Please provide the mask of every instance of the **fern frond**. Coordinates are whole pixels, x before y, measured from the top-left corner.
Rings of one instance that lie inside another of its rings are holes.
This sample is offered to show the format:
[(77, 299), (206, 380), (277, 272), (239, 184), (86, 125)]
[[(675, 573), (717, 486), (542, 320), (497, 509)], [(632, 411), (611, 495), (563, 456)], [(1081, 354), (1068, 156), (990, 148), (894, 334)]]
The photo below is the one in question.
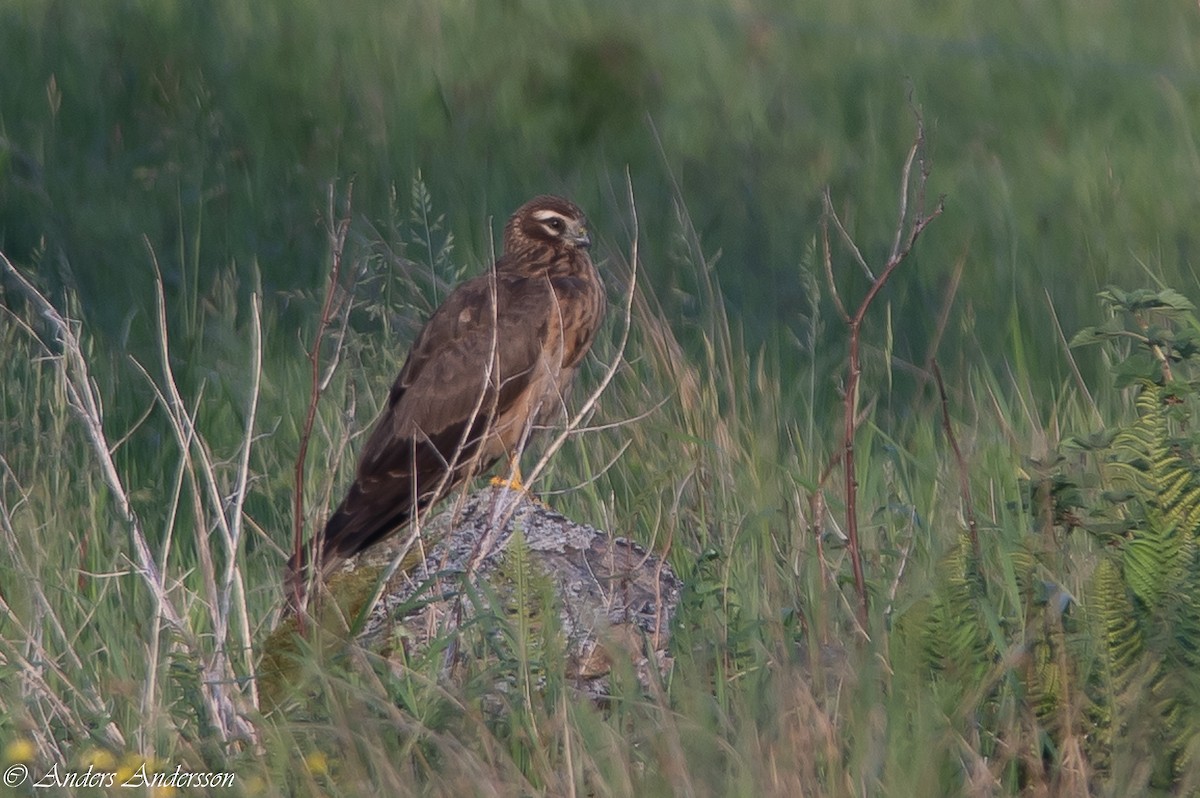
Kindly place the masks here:
[(1098, 565), (1093, 575), (1088, 593), (1089, 606), (1097, 628), (1102, 678), (1106, 686), (1106, 694), (1113, 695), (1124, 692), (1129, 685), (1131, 676), (1144, 649), (1142, 630), (1125, 585), (1119, 565), (1113, 558), (1105, 557)]
[(1147, 741), (1157, 780), (1169, 781), (1193, 767), (1200, 723), (1200, 691), (1194, 674), (1200, 665), (1200, 481), (1190, 447), (1175, 440), (1164, 388), (1146, 382), (1136, 400), (1137, 417), (1113, 438), (1113, 475), (1127, 486), (1131, 498), (1124, 505), (1132, 524), (1115, 557), (1102, 559), (1092, 579), (1088, 602), (1098, 627), (1100, 688), (1091, 715), (1099, 755), (1107, 758), (1124, 734), (1152, 728), (1155, 740)]
[(944, 557), (939, 570), (943, 579), (925, 618), (923, 634), (929, 663), (938, 670), (951, 670), (982, 675), (994, 658), (995, 652), (986, 621), (981, 615), (978, 603), (982, 597), (982, 584), (974, 561), (973, 548), (968, 537), (962, 533), (956, 546)]

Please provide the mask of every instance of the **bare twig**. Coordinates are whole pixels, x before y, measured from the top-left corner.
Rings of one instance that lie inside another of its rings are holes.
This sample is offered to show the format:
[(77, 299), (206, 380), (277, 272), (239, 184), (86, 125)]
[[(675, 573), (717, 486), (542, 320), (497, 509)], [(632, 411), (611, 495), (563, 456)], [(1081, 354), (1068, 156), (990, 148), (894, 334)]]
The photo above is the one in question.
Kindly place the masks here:
[[(241, 672), (250, 674), (253, 662), (248, 614), (243, 601), (239, 600), (240, 641), (238, 646), (230, 646), (230, 596), (235, 579), (240, 583), (240, 520), (242, 501), (235, 495), (227, 502), (218, 479), (216, 463), (207, 442), (196, 427), (203, 390), (198, 392), (190, 409), (183, 402), (171, 363), (164, 287), (155, 252), (147, 238), (145, 242), (155, 273), (155, 293), (158, 342), (162, 371), (161, 387), (142, 369), (163, 408), (176, 439), (191, 486), (192, 506), (197, 533), (193, 537), (200, 559), (207, 609), (213, 625), (213, 637), (221, 643), (214, 651), (200, 657), (202, 662), (203, 697), (208, 701), (223, 739), (238, 737), (254, 739), (253, 729), (243, 718), (238, 705), (240, 698), (233, 689), (239, 669), (234, 667), (232, 652), (239, 649), (244, 659)], [(219, 533), (215, 537), (225, 548), (225, 572), (228, 576), (227, 591), (218, 587), (215, 561), (206, 529), (215, 529)], [(258, 355), (254, 355), (253, 391), (248, 421), (252, 428), (257, 398)], [(164, 573), (172, 530), (168, 528), (162, 558)], [(257, 312), (252, 310), (256, 348), (259, 336)], [(242, 492), (248, 477), (243, 470), (238, 477)], [(249, 448), (244, 453), (248, 470)]]
[[(345, 216), (337, 220), (335, 210), (335, 190), (332, 182), (328, 188), (328, 210), (329, 226), (327, 231), (331, 250), (331, 265), (320, 317), (309, 356), (311, 368), (311, 386), (308, 406), (300, 437), (294, 474), (295, 488), (293, 503), (293, 532), (292, 561), (299, 570), (306, 563), (304, 531), (304, 491), (306, 459), (318, 403), (325, 386), (322, 379), (320, 362), (322, 343), (327, 329), (333, 317), (335, 298), (338, 288), (344, 248), (350, 224), (350, 211), (353, 188), (352, 182), (347, 191)], [(297, 573), (289, 582), (293, 592), (289, 598), (301, 624), (303, 623), (306, 585), (303, 573)], [(310, 563), (309, 579), (320, 572), (320, 563)]]
[(826, 209), (826, 217), (832, 220), (844, 242), (853, 254), (855, 262), (860, 266), (868, 280), (876, 283), (877, 279), (867, 263), (852, 236), (848, 233), (841, 220), (834, 210), (828, 187), (823, 191), (823, 202)]
[[(243, 665), (245, 674), (253, 672), (251, 626), (246, 601), (246, 590), (240, 566), (241, 558), (236, 556), (240, 550), (243, 533), (243, 509), (246, 496), (250, 469), (250, 455), (253, 442), (261, 380), (262, 358), (261, 295), (256, 290), (251, 299), (251, 351), (252, 355), (249, 404), (247, 408), (241, 455), (238, 466), (237, 480), (230, 511), (230, 549), (222, 585), (220, 612), (223, 617), (227, 617), (235, 600), (241, 637), (241, 649), (245, 658)], [(258, 707), (257, 679), (249, 679), (250, 699), (254, 707)]]
[(129, 525), (139, 573), (155, 598), (164, 618), (179, 631), (186, 627), (165, 595), (164, 578), (152, 555), (139, 520), (132, 510), (126, 489), (118, 472), (102, 425), (103, 414), (101, 397), (91, 375), (74, 325), (61, 315), (48, 299), (21, 274), (1, 252), (0, 261), (27, 299), (47, 322), (62, 348), (61, 354), (56, 358), (63, 375), (69, 406), (81, 424), (122, 517)]
[(963, 252), (956, 261), (949, 280), (943, 293), (943, 299), (932, 336), (923, 363), (923, 367), (918, 370), (919, 378), (917, 394), (922, 392), (929, 378), (929, 366), (936, 357), (949, 320), (952, 308), (955, 303), (957, 294), (966, 263), (968, 248), (964, 248)]
[(902, 170), (898, 216), (893, 243), (890, 253), (889, 260), (895, 260), (899, 255), (903, 231), (907, 218), (909, 186), (912, 163), (922, 142), (919, 137), (910, 149)]
[[(849, 343), (847, 377), (844, 398), (844, 421), (842, 449), (847, 526), (848, 550), (859, 603), (858, 609), (860, 625), (866, 629), (869, 609), (857, 522), (857, 486), (854, 444), (858, 422), (859, 387), (861, 375), (861, 330), (867, 311), (897, 268), (907, 257), (922, 232), (944, 210), (942, 197), (928, 214), (924, 207), (925, 187), (928, 177), (928, 168), (923, 154), (925, 141), (923, 124), (918, 113), (916, 138), (908, 153), (902, 172), (900, 213), (891, 253), (879, 274), (876, 278), (834, 208), (828, 189), (823, 194), (826, 219), (831, 220), (854, 259), (872, 281), (853, 315), (848, 314), (839, 301), (838, 307), (849, 329)], [(919, 156), (921, 165), (914, 212), (909, 214), (912, 164)], [(827, 233), (823, 238), (827, 274), (832, 288), (832, 257)]]
[[(198, 441), (194, 422), (203, 390), (198, 393), (191, 410), (186, 407), (179, 392), (170, 359), (166, 303), (163, 283), (156, 255), (147, 237), (144, 242), (149, 254), (155, 275), (155, 290), (157, 334), (162, 373), (161, 387), (143, 368), (144, 374), (165, 411), (191, 479), (193, 509), (196, 531), (195, 540), (208, 601), (208, 608), (218, 639), (223, 639), (224, 630), (218, 612), (218, 593), (216, 585), (215, 566), (206, 532), (209, 527), (203, 505), (203, 497), (207, 491), (213, 507), (219, 510), (223, 504), (213, 475), (211, 458), (202, 443)], [(221, 528), (223, 538), (228, 540), (228, 523), (222, 512), (216, 512), (213, 519)], [(200, 462), (196, 463), (192, 453), (193, 447)]]
[[(202, 663), (201, 696), (222, 740), (255, 738), (255, 731), (241, 713), (227, 639), (227, 615), (222, 615), (214, 580), (206, 580), (210, 610), (219, 644), (215, 651), (207, 651), (184, 618), (187, 612), (172, 602), (167, 584), (166, 565), (171, 535), (166, 536), (161, 563), (156, 561), (112, 456), (115, 448), (106, 437), (102, 399), (84, 353), (79, 322), (61, 314), (1, 253), (0, 262), (30, 303), (46, 321), (58, 347), (52, 347), (30, 330), (59, 367), (69, 407), (81, 424), (119, 512), (129, 528), (135, 568), (154, 601), (154, 625), (164, 621), (173, 630), (173, 645), (184, 647), (188, 656)], [(166, 331), (166, 315), (161, 279), (156, 280), (159, 344), (164, 370), (162, 387), (145, 373), (175, 433), (186, 473), (192, 478), (197, 545), (202, 557), (208, 556), (206, 529), (211, 518), (228, 546), (232, 539), (217, 484), (213, 461), (204, 442), (195, 430), (196, 408), (185, 408), (171, 372)], [(157, 691), (159, 635), (151, 634), (144, 702)], [(205, 515), (201, 502), (206, 495), (214, 512)], [(236, 557), (236, 549), (229, 549), (228, 557)]]

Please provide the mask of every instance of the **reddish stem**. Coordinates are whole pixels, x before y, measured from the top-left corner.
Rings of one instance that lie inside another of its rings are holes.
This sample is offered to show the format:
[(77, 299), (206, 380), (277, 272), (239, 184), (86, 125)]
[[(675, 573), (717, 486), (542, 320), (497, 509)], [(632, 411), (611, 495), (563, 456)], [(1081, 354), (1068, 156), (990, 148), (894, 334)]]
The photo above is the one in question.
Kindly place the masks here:
[[(348, 210), (352, 193), (352, 185), (347, 194), (347, 218), (333, 222), (333, 185), (329, 189), (330, 224), (329, 233), (332, 261), (320, 317), (309, 357), (311, 368), (311, 386), (308, 406), (299, 444), (299, 449), (295, 466), (295, 489), (293, 505), (293, 563), (304, 563), (304, 492), (306, 459), (318, 402), (321, 394), (320, 356), (322, 341), (332, 319), (337, 286), (339, 282), (343, 250), (349, 226)], [(301, 606), (304, 596), (304, 578), (291, 579), (293, 589), (292, 602), (297, 611), (298, 617), (302, 617)]]

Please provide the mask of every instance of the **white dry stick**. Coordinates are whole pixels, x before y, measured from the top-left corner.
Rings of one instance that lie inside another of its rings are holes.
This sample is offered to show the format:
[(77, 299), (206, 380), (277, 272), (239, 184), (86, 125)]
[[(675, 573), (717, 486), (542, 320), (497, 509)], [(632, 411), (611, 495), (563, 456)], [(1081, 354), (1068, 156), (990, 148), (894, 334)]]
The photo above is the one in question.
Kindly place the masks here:
[[(113, 448), (109, 443), (103, 428), (103, 407), (98, 388), (92, 377), (73, 321), (64, 317), (43, 294), (18, 271), (7, 257), (0, 253), (0, 263), (50, 327), (62, 351), (52, 357), (61, 370), (69, 407), (81, 424), (122, 517), (129, 526), (133, 552), (132, 563), (154, 599), (156, 624), (160, 619), (170, 625), (191, 657), (204, 662), (201, 648), (176, 606), (172, 604), (167, 593), (165, 571), (155, 560), (112, 457)], [(201, 693), (223, 739), (238, 736), (255, 740), (254, 730), (236, 710), (224, 687), (230, 683), (228, 675), (215, 673), (206, 663)], [(177, 414), (155, 386), (178, 436), (186, 429), (179, 441), (186, 458), (194, 431), (187, 409), (180, 409)], [(160, 347), (166, 365), (165, 310), (160, 279), (157, 284), (160, 307)], [(184, 408), (167, 365), (166, 380), (176, 407)], [(198, 446), (211, 481), (212, 465), (200, 441)], [(219, 523), (223, 525), (226, 519), (218, 512)], [(156, 682), (155, 674), (150, 674), (151, 686)], [(205, 538), (201, 527), (197, 537)], [(215, 507), (222, 507), (218, 496)], [(189, 422), (185, 427), (180, 416)]]
[[(77, 335), (71, 323), (59, 313), (44, 295), (18, 272), (6, 256), (0, 253), (0, 261), (28, 299), (47, 322), (62, 348), (62, 353), (51, 357), (61, 370), (69, 406), (82, 425), (121, 515), (129, 526), (135, 554), (137, 570), (154, 598), (156, 619), (164, 619), (183, 636), (187, 633), (179, 614), (167, 598), (164, 574), (155, 561), (111, 455), (112, 450), (107, 441), (103, 428), (103, 408), (96, 384), (92, 378)], [(154, 683), (155, 673), (150, 673), (150, 684)]]
[[(155, 728), (158, 703), (155, 699), (157, 692), (157, 680), (161, 650), (161, 641), (162, 623), (153, 623), (150, 629), (150, 640), (147, 645), (148, 655), (147, 679), (143, 689), (141, 715), (150, 720), (142, 728)], [(162, 544), (159, 556), (159, 568), (166, 573), (174, 538), (174, 532), (182, 499), (183, 483), (188, 470), (188, 464), (185, 458), (181, 458), (176, 472), (166, 515), (163, 524)], [(135, 367), (142, 371), (148, 382), (153, 386), (153, 381), (145, 371), (134, 361)], [(139, 750), (147, 750), (144, 741), (139, 740)]]
[[(213, 623), (217, 646), (210, 657), (201, 657), (204, 693), (211, 701), (218, 727), (224, 739), (236, 736), (254, 739), (253, 729), (243, 718), (228, 687), (236, 683), (229, 643), (229, 596), (236, 574), (239, 593), (244, 593), (236, 565), (240, 530), (235, 534), (217, 478), (215, 465), (207, 444), (194, 425), (200, 401), (190, 410), (183, 403), (170, 362), (164, 288), (155, 253), (147, 239), (146, 244), (155, 272), (155, 291), (160, 353), (166, 397), (153, 385), (167, 413), (192, 478), (197, 527), (196, 541), (203, 567), (208, 611)], [(227, 581), (221, 590), (217, 588), (214, 561), (205, 530), (210, 527), (210, 519), (225, 547)], [(259, 351), (261, 334), (256, 307), (252, 313), (255, 334), (254, 375), (254, 390), (247, 424), (253, 425), (253, 411), (257, 405), (258, 376), (261, 364)], [(248, 619), (242, 602), (242, 650), (249, 657), (248, 634)], [(203, 513), (201, 494), (207, 494), (210, 512)], [(241, 501), (235, 493), (236, 517), (240, 519)], [(238, 479), (243, 490), (246, 477), (244, 470)], [(243, 456), (249, 457), (249, 438)], [(191, 460), (193, 448), (199, 463)]]
[[(900, 183), (900, 197), (898, 211), (898, 216), (890, 259), (894, 260), (900, 256), (904, 227), (907, 217), (911, 167), (916, 157), (921, 144), (919, 139), (911, 147), (902, 170), (902, 177)], [(919, 212), (923, 212), (923, 208), (919, 208)]]
[[(244, 658), (243, 673), (253, 673), (253, 655), (245, 588), (239, 557), (243, 530), (242, 521), (250, 468), (250, 454), (253, 441), (261, 381), (262, 353), (261, 298), (256, 291), (251, 297), (252, 357), (250, 393), (236, 487), (230, 512), (231, 539), (221, 597), (221, 615), (227, 618), (236, 592), (238, 619), (241, 635), (241, 650)], [(253, 706), (258, 708), (257, 680), (249, 679), (250, 699)]]
[[(236, 580), (239, 594), (244, 596), (244, 589), (236, 563), (239, 548), (240, 522), (236, 535), (233, 526), (236, 522), (227, 517), (213, 459), (207, 444), (195, 426), (199, 405), (199, 396), (190, 412), (184, 405), (170, 364), (164, 287), (155, 255), (147, 239), (146, 243), (155, 271), (155, 291), (164, 386), (169, 394), (164, 404), (180, 445), (182, 456), (188, 460), (198, 518), (196, 541), (206, 568), (205, 583), (208, 594), (206, 604), (214, 625), (214, 638), (217, 644), (210, 656), (201, 656), (203, 693), (224, 740), (236, 737), (255, 740), (254, 728), (245, 720), (235, 701), (236, 670), (233, 666), (229, 642), (229, 595)], [(254, 337), (253, 390), (247, 424), (252, 431), (261, 365), (261, 332), (256, 303), (252, 303), (252, 318)], [(226, 565), (223, 589), (218, 590), (208, 535), (204, 532), (214, 524), (224, 544)], [(239, 476), (240, 495), (235, 493), (233, 517), (240, 520), (252, 432), (247, 437), (244, 451), (243, 468)], [(248, 617), (242, 600), (240, 618), (242, 625), (242, 652), (250, 657)], [(207, 496), (211, 512), (202, 513), (200, 487), (194, 483), (198, 475)], [(199, 462), (193, 463), (191, 453), (193, 447)], [(256, 693), (251, 679), (252, 701)]]
[[(198, 411), (200, 398), (198, 396), (191, 411), (185, 408), (177, 414), (172, 406), (172, 401), (163, 391), (148, 370), (137, 360), (131, 359), (132, 364), (143, 376), (158, 402), (166, 412), (168, 421), (180, 451), (180, 479), (186, 476), (190, 483), (191, 506), (198, 554), (200, 562), (199, 572), (207, 594), (210, 598), (206, 605), (210, 614), (210, 619), (215, 627), (218, 622), (215, 615), (216, 595), (215, 568), (208, 543), (208, 527), (201, 488), (197, 474), (197, 467), (191, 453), (195, 430), (180, 418), (193, 419)], [(169, 523), (165, 529), (161, 568), (165, 571), (169, 549), (173, 543), (174, 515), (173, 511)]]
[[(155, 273), (155, 295), (158, 344), (162, 373), (162, 393), (155, 387), (174, 431), (182, 456), (189, 462), (189, 472), (193, 480), (193, 493), (197, 525), (195, 538), (201, 559), (209, 614), (214, 626), (214, 636), (219, 641), (225, 641), (224, 623), (218, 612), (219, 598), (216, 585), (215, 571), (207, 532), (208, 520), (203, 510), (202, 496), (206, 491), (213, 511), (212, 516), (224, 540), (228, 541), (230, 537), (227, 520), (221, 511), (222, 501), (216, 483), (213, 465), (204, 442), (199, 436), (194, 423), (199, 405), (199, 396), (194, 408), (188, 411), (179, 392), (170, 361), (166, 306), (164, 288), (156, 256), (147, 238), (145, 242)], [(193, 447), (200, 462), (196, 464), (193, 459)], [(199, 482), (203, 482), (203, 491)]]
[(163, 575), (154, 560), (138, 519), (131, 507), (128, 495), (113, 461), (102, 423), (103, 415), (102, 404), (96, 385), (92, 379), (77, 336), (71, 325), (38, 289), (31, 284), (1, 252), (0, 263), (16, 282), (22, 292), (49, 324), (62, 347), (62, 353), (55, 358), (62, 372), (69, 405), (82, 425), (121, 515), (129, 525), (138, 572), (155, 598), (158, 614), (179, 631), (186, 632), (186, 627), (166, 596)]

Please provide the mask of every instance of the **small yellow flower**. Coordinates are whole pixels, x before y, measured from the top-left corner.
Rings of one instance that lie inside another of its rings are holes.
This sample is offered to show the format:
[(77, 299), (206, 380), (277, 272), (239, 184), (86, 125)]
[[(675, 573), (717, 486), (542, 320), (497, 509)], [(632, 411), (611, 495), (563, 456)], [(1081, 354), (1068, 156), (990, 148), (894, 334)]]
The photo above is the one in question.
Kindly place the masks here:
[(327, 775), (329, 771), (329, 764), (326, 755), (322, 752), (316, 751), (309, 754), (305, 757), (305, 765), (311, 775), (318, 776)]
[(36, 753), (36, 749), (34, 743), (27, 738), (15, 738), (4, 747), (3, 758), (6, 763), (14, 764), (18, 763), (27, 764), (32, 762)]
[(85, 769), (90, 766), (97, 772), (112, 772), (116, 765), (116, 759), (114, 755), (106, 749), (98, 748), (92, 748), (83, 752), (80, 761), (81, 766)]
[(161, 785), (154, 787), (151, 791), (152, 798), (167, 798), (176, 794), (176, 788), (171, 785)]

